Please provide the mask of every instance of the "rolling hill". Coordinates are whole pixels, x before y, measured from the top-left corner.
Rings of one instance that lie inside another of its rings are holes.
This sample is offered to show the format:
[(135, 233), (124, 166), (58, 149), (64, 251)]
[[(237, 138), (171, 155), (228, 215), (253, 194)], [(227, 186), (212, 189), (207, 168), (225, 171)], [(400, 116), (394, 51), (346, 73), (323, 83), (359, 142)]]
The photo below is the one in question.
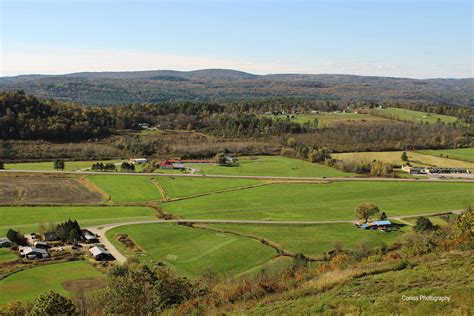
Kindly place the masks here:
[(378, 102), (391, 100), (400, 101), (419, 101), (444, 105), (474, 105), (474, 79), (433, 79), (421, 80), (402, 78), (356, 76), (350, 75), (336, 75), (284, 74), (256, 75), (240, 71), (223, 69), (204, 69), (193, 71), (175, 71), (171, 70), (116, 72), (87, 72), (59, 75), (25, 75), (0, 78), (0, 90), (23, 90), (27, 93), (43, 98), (53, 98), (59, 100), (90, 105), (103, 105), (154, 102), (162, 102), (172, 100), (234, 100), (254, 98), (289, 97), (351, 101), (369, 101)]

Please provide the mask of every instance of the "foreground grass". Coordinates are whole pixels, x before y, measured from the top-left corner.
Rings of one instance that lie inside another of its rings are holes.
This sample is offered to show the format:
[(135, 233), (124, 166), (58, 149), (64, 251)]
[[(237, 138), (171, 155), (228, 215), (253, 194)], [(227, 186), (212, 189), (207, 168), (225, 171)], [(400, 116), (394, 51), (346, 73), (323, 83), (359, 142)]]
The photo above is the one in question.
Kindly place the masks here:
[[(466, 168), (474, 170), (474, 163), (441, 157), (437, 157), (435, 156), (417, 152), (407, 152), (410, 163), (414, 166), (426, 166), (447, 167)], [(348, 153), (332, 154), (333, 158), (340, 160), (354, 160), (369, 161), (378, 160), (395, 165), (402, 165), (407, 164), (401, 160), (402, 151), (395, 151), (391, 152), (358, 152)]]
[(200, 219), (281, 220), (348, 220), (354, 219), (354, 209), (359, 203), (369, 202), (377, 205), (390, 216), (416, 214), (431, 212), (462, 209), (470, 204), (474, 204), (473, 184), (467, 183), (385, 182), (356, 181), (352, 182), (336, 182), (325, 184), (277, 184), (239, 191), (229, 192), (162, 204), (163, 209), (168, 212), (178, 214), (185, 218)]
[(168, 197), (174, 198), (197, 195), (198, 194), (209, 193), (222, 190), (244, 187), (263, 183), (262, 181), (247, 179), (231, 179), (209, 178), (196, 178), (188, 177), (190, 178), (176, 177), (159, 177), (158, 180), (167, 193)]
[(83, 227), (110, 223), (123, 222), (139, 220), (149, 220), (156, 219), (156, 213), (152, 208), (139, 206), (134, 207), (116, 206), (79, 206), (81, 207), (64, 206), (42, 207), (0, 207), (0, 217), (2, 220), (0, 223), (0, 236), (4, 236), (9, 228), (19, 229), (24, 233), (30, 233), (29, 230), (38, 231), (38, 226), (41, 222), (47, 226), (52, 222), (57, 223), (70, 219), (76, 219)]
[(31, 301), (41, 294), (49, 290), (52, 290), (63, 295), (68, 295), (68, 291), (61, 284), (67, 281), (88, 278), (94, 278), (103, 277), (102, 273), (95, 269), (84, 261), (76, 261), (72, 262), (60, 263), (40, 266), (15, 273), (0, 281), (0, 306), (14, 300)]
[(155, 184), (153, 184), (150, 178), (144, 176), (112, 175), (95, 175), (86, 177), (105, 192), (110, 195), (112, 202), (143, 202), (162, 199), (163, 197)]
[(127, 233), (132, 239), (144, 252), (137, 257), (145, 263), (163, 262), (174, 269), (179, 273), (186, 276), (194, 277), (199, 275), (208, 268), (222, 276), (232, 276), (244, 273), (264, 264), (272, 258), (276, 253), (272, 248), (265, 246), (254, 240), (240, 237), (172, 224), (142, 224), (117, 227), (107, 232), (107, 238), (112, 242), (125, 254), (133, 255), (116, 240), (117, 233)]
[(423, 123), (427, 122), (431, 124), (437, 123), (439, 121), (445, 123), (452, 123), (457, 121), (457, 117), (430, 113), (409, 110), (398, 108), (393, 108), (389, 107), (384, 109), (374, 109), (369, 112), (373, 115), (379, 115), (386, 118), (391, 118), (404, 121), (410, 121), (414, 122)]
[(206, 226), (222, 230), (235, 232), (267, 239), (276, 243), (286, 250), (295, 253), (302, 253), (308, 256), (317, 257), (322, 255), (333, 249), (336, 244), (340, 244), (343, 249), (352, 249), (365, 242), (370, 248), (388, 244), (394, 241), (403, 234), (403, 231), (397, 231), (387, 232), (363, 230), (358, 228), (351, 224), (324, 224), (308, 226), (282, 225), (254, 225), (220, 224), (214, 224)]
[(474, 163), (474, 148), (459, 148), (457, 149), (451, 149), (429, 150), (422, 150), (416, 151), (423, 154), (452, 159), (460, 160), (469, 162)]
[[(317, 279), (313, 282), (309, 282), (301, 288), (280, 296), (266, 299), (259, 303), (235, 313), (249, 315), (310, 315), (314, 314), (333, 315), (361, 314), (374, 315), (472, 315), (472, 303), (474, 275), (465, 271), (471, 271), (472, 259), (468, 254), (452, 254), (442, 258), (428, 257), (422, 262), (399, 271), (393, 271), (360, 277), (353, 277), (350, 270), (336, 271), (327, 277), (328, 284), (333, 283), (334, 287), (325, 288)], [(450, 296), (450, 302), (410, 301), (402, 301), (402, 295), (409, 296)]]
[(0, 248), (0, 262), (2, 262), (14, 260), (18, 258), (16, 254), (9, 250), (11, 249), (8, 248)]
[(301, 177), (337, 177), (352, 176), (353, 174), (343, 172), (333, 168), (320, 164), (278, 156), (260, 156), (256, 157), (240, 157), (239, 164), (241, 166), (235, 167), (231, 167), (215, 165), (207, 165), (203, 164), (199, 165), (188, 165), (191, 167), (201, 169), (201, 173), (206, 174), (237, 175), (262, 176), (278, 176)]

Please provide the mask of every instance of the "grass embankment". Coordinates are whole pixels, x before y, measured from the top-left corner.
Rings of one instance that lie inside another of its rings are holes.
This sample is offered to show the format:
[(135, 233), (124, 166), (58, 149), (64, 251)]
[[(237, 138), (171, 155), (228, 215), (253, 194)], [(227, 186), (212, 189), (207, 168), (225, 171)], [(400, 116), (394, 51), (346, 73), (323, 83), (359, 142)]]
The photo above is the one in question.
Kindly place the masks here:
[(105, 192), (110, 195), (112, 202), (120, 203), (129, 202), (127, 203), (139, 202), (156, 201), (162, 199), (163, 197), (160, 191), (149, 177), (144, 176), (112, 175), (95, 175), (86, 177)]
[(435, 156), (445, 158), (454, 159), (474, 163), (474, 148), (460, 148), (456, 149), (451, 149), (429, 150), (420, 150), (416, 152), (418, 152), (423, 154)]
[(191, 196), (225, 190), (245, 187), (257, 185), (265, 182), (262, 181), (249, 179), (232, 179), (210, 178), (199, 178), (167, 177), (159, 177), (157, 179), (170, 198), (175, 198)]
[[(387, 264), (381, 263), (370, 266), (364, 264), (359, 268), (354, 268), (331, 272), (308, 282), (300, 288), (284, 294), (265, 298), (258, 303), (249, 304), (248, 308), (241, 308), (233, 313), (240, 315), (309, 315), (313, 314), (334, 315), (359, 314), (376, 315), (380, 314), (393, 315), (468, 315), (472, 313), (472, 285), (474, 281), (474, 274), (465, 272), (472, 270), (472, 258), (468, 254), (448, 254), (438, 258), (431, 256), (425, 258), (409, 260), (412, 264), (403, 269), (396, 269), (385, 272), (378, 270)], [(450, 302), (436, 302), (422, 299), (419, 295), (430, 296), (450, 296)], [(401, 298), (405, 297), (414, 296), (421, 299), (417, 301), (406, 301)]]
[(367, 243), (368, 247), (375, 247), (391, 243), (401, 236), (406, 229), (389, 232), (373, 231), (360, 229), (351, 224), (326, 224), (306, 226), (284, 225), (253, 225), (219, 224), (205, 225), (211, 228), (227, 231), (263, 238), (278, 244), (284, 249), (295, 254), (302, 253), (307, 256), (316, 257), (320, 256), (333, 249), (336, 244), (340, 244), (343, 249), (351, 249), (363, 243)]
[(69, 293), (63, 285), (68, 284), (64, 282), (89, 278), (102, 278), (103, 274), (84, 261), (76, 261), (72, 262), (60, 263), (39, 266), (15, 273), (0, 281), (0, 306), (14, 300), (31, 301), (41, 294), (49, 290), (52, 290), (63, 295), (68, 295)]
[[(407, 152), (410, 163), (414, 166), (424, 166), (447, 167), (466, 168), (474, 170), (474, 163), (441, 157), (438, 157), (417, 152)], [(403, 165), (407, 163), (401, 160), (402, 151), (396, 151), (392, 152), (357, 152), (333, 154), (333, 158), (340, 160), (352, 160), (369, 161), (377, 160), (392, 164), (393, 165)]]
[(37, 232), (39, 223), (44, 223), (47, 227), (50, 222), (58, 223), (70, 219), (74, 219), (78, 221), (82, 227), (111, 223), (132, 221), (139, 220), (151, 220), (156, 219), (156, 211), (149, 207), (137, 206), (132, 207), (124, 206), (60, 206), (49, 207), (0, 207), (0, 217), (2, 220), (0, 223), (0, 236), (5, 235), (9, 228), (19, 229), (24, 233), (30, 233), (30, 230)]
[(473, 184), (467, 183), (385, 182), (355, 181), (353, 182), (336, 182), (325, 184), (276, 184), (245, 190), (229, 192), (162, 204), (163, 209), (168, 212), (177, 214), (190, 219), (224, 219), (247, 220), (277, 220), (281, 221), (290, 220), (354, 220), (354, 209), (359, 203), (369, 202), (377, 205), (390, 216), (417, 214), (421, 213), (461, 209), (474, 203)]
[(431, 113), (421, 112), (398, 108), (393, 108), (389, 107), (384, 109), (373, 109), (369, 111), (370, 114), (376, 116), (404, 121), (410, 121), (414, 122), (423, 123), (427, 122), (431, 124), (437, 123), (439, 121), (445, 123), (452, 123), (457, 121), (457, 117)]
[(196, 277), (208, 268), (222, 276), (233, 276), (247, 272), (268, 262), (276, 253), (272, 248), (263, 245), (255, 240), (227, 234), (223, 234), (196, 228), (172, 224), (142, 224), (117, 227), (107, 232), (107, 238), (116, 245), (116, 247), (129, 256), (133, 254), (117, 241), (116, 236), (121, 233), (128, 234), (135, 244), (144, 251), (137, 257), (145, 263), (160, 261), (171, 267), (184, 276)]
[(198, 164), (191, 164), (187, 166), (191, 167), (201, 169), (201, 173), (206, 174), (237, 175), (260, 176), (277, 176), (300, 177), (339, 177), (352, 176), (353, 174), (343, 172), (333, 168), (320, 164), (307, 162), (302, 160), (294, 159), (278, 156), (260, 156), (256, 157), (239, 157), (239, 167), (231, 167), (215, 165)]

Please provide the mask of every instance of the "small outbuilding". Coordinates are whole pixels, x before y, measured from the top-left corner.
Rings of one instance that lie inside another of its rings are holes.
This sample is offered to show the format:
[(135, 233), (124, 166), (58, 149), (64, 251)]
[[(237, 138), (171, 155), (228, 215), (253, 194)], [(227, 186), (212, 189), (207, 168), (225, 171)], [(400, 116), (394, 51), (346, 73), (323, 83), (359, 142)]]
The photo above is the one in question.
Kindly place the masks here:
[(12, 246), (12, 242), (7, 238), (0, 238), (0, 248), (7, 248)]
[(113, 259), (113, 256), (104, 248), (99, 246), (95, 246), (91, 248), (90, 247), (89, 251), (94, 259), (98, 261), (111, 260)]
[(59, 239), (56, 232), (52, 231), (53, 232), (47, 232), (43, 234), (43, 237), (44, 241), (57, 241)]
[(20, 247), (19, 250), (21, 256), (27, 259), (42, 259), (47, 258), (50, 256), (49, 255), (46, 249), (45, 249), (34, 247), (26, 246), (28, 247)]
[(34, 243), (34, 247), (38, 248), (45, 249), (49, 248), (49, 246), (47, 242), (43, 241), (35, 241)]

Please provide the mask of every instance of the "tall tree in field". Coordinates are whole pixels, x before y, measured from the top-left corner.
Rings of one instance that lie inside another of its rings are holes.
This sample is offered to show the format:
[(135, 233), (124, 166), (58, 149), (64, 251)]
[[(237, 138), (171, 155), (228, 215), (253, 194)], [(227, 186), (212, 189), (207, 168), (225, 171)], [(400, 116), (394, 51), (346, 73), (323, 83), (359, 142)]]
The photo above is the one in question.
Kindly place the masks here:
[(356, 207), (355, 212), (356, 216), (360, 219), (363, 219), (366, 223), (370, 217), (380, 212), (379, 208), (375, 205), (370, 203), (361, 203)]
[(408, 162), (409, 159), (408, 158), (406, 151), (403, 151), (403, 152), (401, 156), (401, 160), (405, 162)]

